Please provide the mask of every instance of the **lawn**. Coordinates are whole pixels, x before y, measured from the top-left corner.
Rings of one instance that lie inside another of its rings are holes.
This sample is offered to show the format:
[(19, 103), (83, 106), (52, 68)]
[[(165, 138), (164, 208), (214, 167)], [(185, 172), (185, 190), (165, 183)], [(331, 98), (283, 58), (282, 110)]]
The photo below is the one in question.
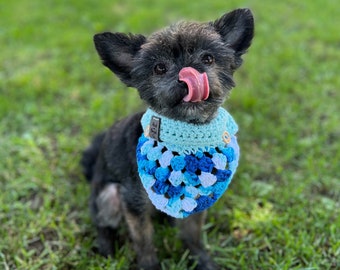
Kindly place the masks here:
[[(337, 0), (292, 1), (271, 1), (267, 0), (239, 1), (206, 0), (202, 1), (163, 0), (125, 1), (106, 0), (100, 1), (81, 0), (59, 1), (0, 1), (0, 4), (0, 239), (0, 269), (126, 269), (135, 264), (131, 241), (119, 247), (113, 258), (106, 259), (96, 255), (95, 234), (88, 212), (89, 187), (82, 176), (79, 161), (81, 154), (93, 135), (109, 126), (112, 122), (144, 107), (134, 89), (128, 89), (101, 64), (92, 44), (92, 35), (105, 30), (148, 34), (159, 28), (181, 19), (205, 21), (212, 20), (235, 7), (250, 7), (256, 17), (256, 36), (242, 67), (236, 75), (237, 85), (225, 106), (233, 115), (240, 127), (239, 138), (242, 154), (239, 169), (227, 193), (209, 212), (203, 235), (205, 245), (224, 269), (264, 270), (269, 269), (340, 269), (340, 83), (339, 69), (340, 55), (339, 14), (340, 4)], [(155, 238), (163, 269), (181, 270), (188, 269), (188, 253), (182, 250), (174, 229), (157, 225)], [(122, 228), (122, 239), (127, 232)]]

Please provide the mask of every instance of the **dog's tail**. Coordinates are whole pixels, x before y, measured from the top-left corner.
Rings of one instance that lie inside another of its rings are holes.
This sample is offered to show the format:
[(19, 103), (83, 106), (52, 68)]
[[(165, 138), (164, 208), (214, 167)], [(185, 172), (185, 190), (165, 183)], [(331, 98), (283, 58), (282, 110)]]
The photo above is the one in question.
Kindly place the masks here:
[(85, 150), (84, 150), (80, 163), (83, 169), (83, 173), (87, 180), (91, 181), (93, 175), (96, 162), (98, 156), (100, 151), (100, 149), (106, 133), (102, 132), (94, 137), (90, 146)]

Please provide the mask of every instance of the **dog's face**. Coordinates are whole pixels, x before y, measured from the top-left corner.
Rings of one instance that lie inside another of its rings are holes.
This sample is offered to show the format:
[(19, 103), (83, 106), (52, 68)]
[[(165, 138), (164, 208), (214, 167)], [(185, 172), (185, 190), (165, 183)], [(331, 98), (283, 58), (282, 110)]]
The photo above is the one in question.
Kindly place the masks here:
[(184, 22), (176, 24), (154, 33), (147, 38), (142, 35), (137, 35), (107, 32), (95, 35), (94, 40), (96, 48), (104, 64), (112, 70), (126, 85), (137, 88), (141, 97), (155, 112), (174, 119), (194, 123), (206, 123), (214, 117), (218, 108), (222, 105), (230, 90), (234, 86), (233, 73), (242, 63), (241, 55), (247, 51), (253, 37), (254, 27), (253, 17), (249, 9), (239, 9), (226, 14), (214, 22), (204, 23), (190, 23)]

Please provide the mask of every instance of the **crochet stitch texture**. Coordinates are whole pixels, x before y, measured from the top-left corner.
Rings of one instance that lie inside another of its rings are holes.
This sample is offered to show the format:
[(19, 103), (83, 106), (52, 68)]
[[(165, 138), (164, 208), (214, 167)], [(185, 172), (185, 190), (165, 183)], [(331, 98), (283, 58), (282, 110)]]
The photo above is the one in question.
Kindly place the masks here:
[[(142, 116), (141, 122), (144, 132), (139, 139), (136, 151), (138, 170), (142, 183), (151, 201), (157, 209), (177, 218), (184, 218), (191, 214), (205, 210), (215, 203), (225, 192), (237, 168), (239, 156), (239, 149), (235, 135), (238, 129), (237, 124), (229, 113), (224, 108), (219, 108), (217, 116), (208, 124), (198, 125), (173, 120), (160, 115), (150, 109)], [(148, 131), (153, 117), (160, 119), (159, 131), (159, 140), (148, 137)]]

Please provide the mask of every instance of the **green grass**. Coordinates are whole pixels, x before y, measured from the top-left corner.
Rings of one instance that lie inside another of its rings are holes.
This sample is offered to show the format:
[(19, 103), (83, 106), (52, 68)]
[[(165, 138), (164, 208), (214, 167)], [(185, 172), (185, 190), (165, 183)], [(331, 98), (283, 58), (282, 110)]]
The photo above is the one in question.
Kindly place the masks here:
[[(192, 1), (108, 1), (42, 1), (27, 1), (0, 1), (0, 225), (0, 269), (129, 269), (129, 265), (134, 264), (132, 246), (130, 242), (118, 247), (114, 258), (108, 260), (96, 255), (93, 249), (95, 234), (88, 212), (89, 187), (82, 177), (78, 162), (82, 151), (88, 144), (91, 136), (110, 125), (113, 121), (144, 107), (135, 90), (126, 88), (106, 69), (101, 65), (92, 45), (92, 34), (105, 30), (148, 33), (180, 19), (211, 20), (236, 7), (250, 7), (256, 16), (256, 36), (242, 67), (236, 76), (237, 86), (226, 105), (240, 126), (239, 140), (242, 150), (242, 158), (238, 172), (225, 196), (210, 210), (203, 234), (205, 245), (224, 269), (307, 269), (340, 269), (340, 172), (339, 168), (340, 152), (340, 81), (339, 2), (335, 0), (295, 1), (224, 1), (220, 0)], [(183, 253), (174, 229), (157, 226), (155, 238), (164, 269), (187, 269), (188, 253)]]

